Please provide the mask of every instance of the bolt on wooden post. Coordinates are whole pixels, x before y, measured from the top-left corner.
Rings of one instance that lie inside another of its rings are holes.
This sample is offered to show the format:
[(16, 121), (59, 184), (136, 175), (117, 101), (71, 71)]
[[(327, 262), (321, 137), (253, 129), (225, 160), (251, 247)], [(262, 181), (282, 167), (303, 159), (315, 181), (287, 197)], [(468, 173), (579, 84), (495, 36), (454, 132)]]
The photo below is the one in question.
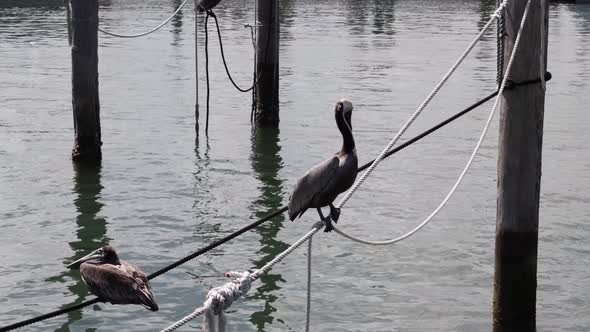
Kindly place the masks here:
[[(511, 90), (505, 90), (501, 98), (501, 110), (499, 144), (497, 212), (495, 250), (495, 269), (493, 315), (493, 332), (505, 332), (509, 331), (528, 332), (536, 331), (536, 304), (539, 203), (541, 171), (541, 161), (545, 92), (543, 84), (523, 85)], [(532, 0), (527, 19), (509, 78), (515, 82), (538, 78), (546, 72), (548, 0)], [(508, 63), (526, 4), (528, 0), (513, 0), (508, 2), (505, 13), (504, 63)]]
[(257, 124), (262, 125), (278, 125), (279, 119), (279, 23), (279, 1), (275, 0), (257, 0), (257, 20), (260, 25), (257, 31), (256, 64), (256, 72), (258, 76), (258, 80), (256, 88), (256, 106), (255, 119)]
[(101, 160), (101, 144), (100, 111), (98, 85), (98, 0), (70, 0), (71, 7), (72, 41), (71, 51), (72, 63), (72, 100), (74, 120), (75, 141), (72, 153), (72, 159), (77, 162), (96, 162)]

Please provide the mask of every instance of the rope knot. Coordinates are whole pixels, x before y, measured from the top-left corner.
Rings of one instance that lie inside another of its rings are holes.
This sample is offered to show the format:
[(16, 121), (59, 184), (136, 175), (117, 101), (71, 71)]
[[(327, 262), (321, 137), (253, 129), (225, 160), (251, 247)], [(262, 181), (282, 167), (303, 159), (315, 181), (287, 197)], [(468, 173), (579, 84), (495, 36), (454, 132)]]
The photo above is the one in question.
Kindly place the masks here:
[(501, 18), (501, 14), (502, 10), (506, 7), (507, 3), (507, 0), (505, 0), (501, 2), (496, 10), (490, 16), (491, 18), (495, 18), (497, 19)]

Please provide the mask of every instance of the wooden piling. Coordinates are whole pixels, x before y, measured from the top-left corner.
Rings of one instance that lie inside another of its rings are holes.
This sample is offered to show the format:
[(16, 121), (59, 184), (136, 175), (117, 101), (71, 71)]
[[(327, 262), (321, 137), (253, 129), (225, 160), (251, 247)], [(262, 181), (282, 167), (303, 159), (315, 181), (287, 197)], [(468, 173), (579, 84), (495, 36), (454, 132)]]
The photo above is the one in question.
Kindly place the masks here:
[(279, 23), (279, 1), (273, 0), (257, 0), (257, 20), (260, 25), (257, 31), (256, 46), (256, 71), (258, 76), (258, 80), (256, 92), (256, 106), (255, 119), (257, 124), (262, 125), (278, 125), (279, 119)]
[(195, 75), (196, 79), (195, 92), (195, 132), (198, 139), (199, 132), (199, 92), (198, 94), (199, 86), (198, 63), (198, 8), (199, 0), (194, 0), (195, 8), (195, 30), (194, 34), (195, 40)]
[(98, 0), (71, 0), (72, 30), (72, 44), (71, 48), (72, 66), (72, 100), (74, 120), (75, 140), (72, 156), (73, 161), (94, 162), (101, 160), (101, 144), (100, 111), (98, 85)]
[[(541, 171), (541, 160), (545, 91), (542, 84), (518, 86), (512, 90), (505, 90), (502, 96), (499, 143), (498, 178), (494, 294), (493, 313), (493, 332), (503, 332), (512, 331), (527, 332), (536, 331), (536, 290), (539, 202)], [(547, 32), (548, 1), (533, 0), (530, 6), (528, 15), (509, 79), (516, 82), (537, 78), (546, 71), (547, 45), (546, 33), (541, 30), (542, 25)], [(505, 45), (504, 64), (508, 62), (520, 24), (527, 0), (509, 1), (506, 8), (504, 41)]]

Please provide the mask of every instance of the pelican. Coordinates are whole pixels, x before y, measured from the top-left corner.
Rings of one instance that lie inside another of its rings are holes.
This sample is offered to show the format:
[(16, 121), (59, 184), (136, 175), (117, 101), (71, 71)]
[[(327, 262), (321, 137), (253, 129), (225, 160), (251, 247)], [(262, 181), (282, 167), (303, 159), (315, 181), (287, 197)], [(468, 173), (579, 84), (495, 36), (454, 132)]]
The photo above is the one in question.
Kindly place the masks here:
[(198, 12), (207, 12), (214, 8), (217, 4), (218, 5), (221, 0), (199, 0), (198, 5), (197, 3)]
[(140, 304), (152, 311), (158, 311), (159, 308), (156, 302), (150, 285), (144, 273), (137, 267), (122, 260), (120, 260), (115, 250), (110, 246), (104, 246), (98, 249), (67, 266), (69, 268), (79, 266), (82, 279), (87, 285), (91, 293), (95, 295), (104, 302), (109, 302), (112, 304)]
[[(326, 223), (325, 232), (330, 232), (333, 228), (331, 221), (337, 222), (341, 211), (334, 206), (333, 202), (339, 194), (349, 189), (355, 181), (358, 167), (358, 160), (352, 131), (351, 118), (353, 107), (350, 101), (343, 99), (335, 105), (335, 117), (336, 123), (342, 135), (343, 143), (340, 151), (330, 158), (308, 170), (298, 181), (292, 193), (288, 207), (290, 221), (302, 216), (310, 208), (316, 208), (321, 220)], [(325, 218), (320, 208), (330, 206), (330, 214)]]

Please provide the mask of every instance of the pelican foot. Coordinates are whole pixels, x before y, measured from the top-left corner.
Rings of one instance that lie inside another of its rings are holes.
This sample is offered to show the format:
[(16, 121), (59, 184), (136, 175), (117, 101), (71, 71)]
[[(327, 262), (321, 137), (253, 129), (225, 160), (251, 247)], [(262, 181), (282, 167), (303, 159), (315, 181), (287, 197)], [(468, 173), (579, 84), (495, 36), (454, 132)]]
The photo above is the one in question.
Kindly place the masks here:
[(331, 217), (335, 224), (336, 222), (337, 224), (341, 211), (341, 209), (339, 208), (337, 208), (332, 205), (330, 205), (330, 213), (329, 217)]
[(330, 232), (334, 229), (332, 225), (332, 219), (330, 215), (324, 219), (325, 225), (324, 233), (325, 232)]

